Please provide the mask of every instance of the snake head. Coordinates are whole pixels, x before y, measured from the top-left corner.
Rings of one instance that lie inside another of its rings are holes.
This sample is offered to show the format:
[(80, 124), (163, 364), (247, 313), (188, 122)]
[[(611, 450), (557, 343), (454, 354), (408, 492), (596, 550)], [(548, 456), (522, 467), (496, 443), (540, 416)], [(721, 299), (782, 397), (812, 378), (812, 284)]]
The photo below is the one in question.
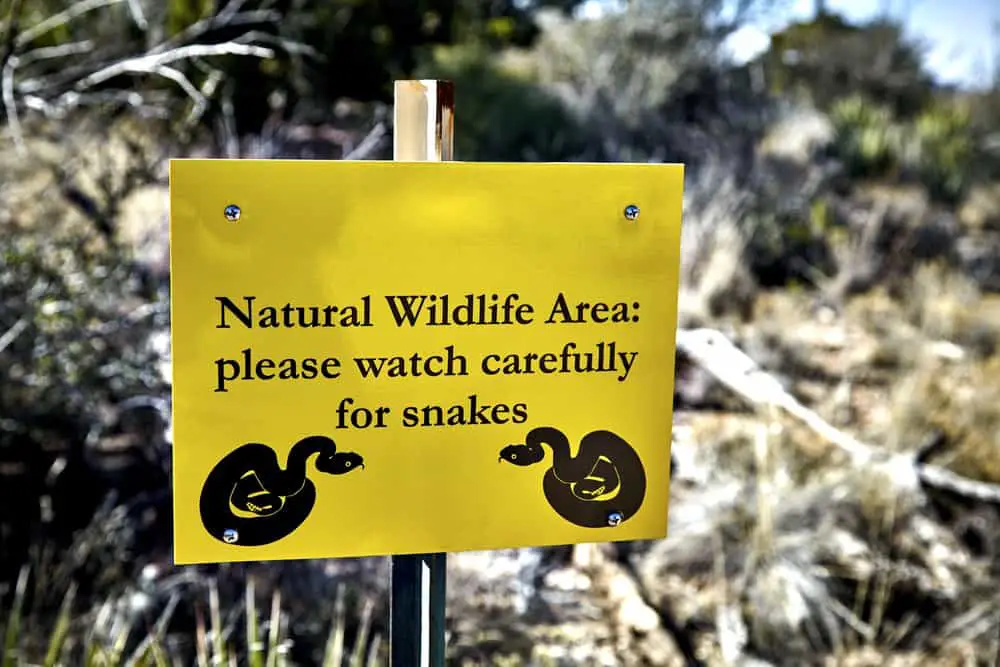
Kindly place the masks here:
[(340, 452), (332, 454), (320, 456), (316, 461), (316, 468), (321, 472), (334, 475), (338, 475), (347, 473), (359, 468), (364, 469), (364, 460), (362, 456), (354, 452)]
[(506, 461), (519, 466), (528, 466), (538, 462), (542, 459), (543, 453), (540, 448), (532, 448), (525, 444), (513, 444), (503, 447), (499, 453), (499, 462)]

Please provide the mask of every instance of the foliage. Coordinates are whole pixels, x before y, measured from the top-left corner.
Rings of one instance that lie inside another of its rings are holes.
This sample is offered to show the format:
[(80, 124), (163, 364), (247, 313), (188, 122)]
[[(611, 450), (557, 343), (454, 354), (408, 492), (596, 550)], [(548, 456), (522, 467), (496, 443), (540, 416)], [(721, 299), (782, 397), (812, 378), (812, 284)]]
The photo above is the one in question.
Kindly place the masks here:
[[(257, 132), (273, 112), (273, 96), (280, 93), (294, 118), (313, 122), (327, 119), (331, 105), (340, 98), (390, 102), (393, 79), (410, 78), (427, 48), (459, 42), (478, 44), (489, 50), (530, 43), (537, 32), (530, 13), (538, 7), (553, 7), (562, 12), (571, 12), (581, 0), (417, 0), (400, 4), (369, 0), (170, 0), (164, 3), (139, 0), (86, 3), (53, 22), (63, 4), (49, 0), (9, 0), (0, 7), (19, 10), (14, 23), (20, 34), (31, 37), (17, 41), (14, 55), (42, 47), (57, 47), (65, 51), (60, 58), (52, 53), (30, 59), (37, 77), (58, 78), (70, 55), (78, 59), (69, 71), (80, 71), (85, 65), (141, 56), (158, 45), (161, 56), (194, 36), (203, 44), (256, 43), (274, 50), (266, 58), (247, 58), (231, 53), (170, 64), (197, 91), (219, 90), (221, 97), (205, 112), (209, 127), (222, 113), (230, 113), (238, 135)], [(141, 88), (183, 96), (177, 74), (158, 70)], [(125, 69), (113, 81), (124, 84), (141, 72)]]
[[(39, 219), (4, 224), (0, 239), (0, 364), (5, 382), (0, 383), (0, 463), (19, 463), (6, 471), (0, 465), (0, 532), (0, 571), (4, 574), (26, 555), (27, 540), (42, 530), (42, 494), (52, 494), (48, 528), (65, 537), (88, 521), (108, 490), (99, 478), (86, 472), (83, 444), (93, 432), (103, 410), (135, 395), (163, 396), (168, 389), (157, 371), (158, 353), (148, 345), (150, 333), (164, 326), (167, 315), (164, 305), (148, 292), (128, 250), (70, 214), (70, 208), (52, 188), (48, 197), (36, 203)], [(60, 493), (52, 487), (53, 464), (65, 474), (55, 475)], [(22, 219), (29, 212), (22, 207), (18, 218)]]
[(622, 12), (591, 21), (571, 21), (557, 15), (540, 14), (541, 35), (523, 55), (525, 66), (542, 86), (561, 99), (595, 138), (587, 159), (618, 161), (681, 161), (694, 166), (713, 156), (744, 160), (769, 118), (772, 100), (754, 87), (749, 70), (728, 66), (718, 58), (721, 46), (740, 19), (729, 22), (722, 20), (723, 4), (712, 0), (704, 2), (630, 2)]
[[(143, 303), (135, 275), (119, 249), (97, 248), (77, 234), (50, 229), (40, 233), (27, 231), (0, 236), (0, 254), (5, 268), (0, 277), (0, 321), (9, 341), (0, 355), (0, 361), (8, 371), (0, 391), (0, 409), (5, 414), (24, 414), (56, 407), (82, 411), (102, 400), (114, 402), (137, 392), (155, 392), (163, 388), (150, 371), (155, 357), (142, 349), (143, 321), (156, 315), (155, 310), (138, 309)], [(121, 311), (125, 303), (137, 308), (131, 314)], [(82, 395), (80, 388), (87, 387), (88, 395)]]
[[(254, 579), (247, 580), (242, 601), (232, 610), (224, 609), (215, 579), (199, 582), (199, 588), (207, 589), (208, 605), (207, 624), (202, 604), (194, 603), (194, 646), (177, 645), (170, 626), (179, 611), (180, 598), (175, 597), (157, 614), (146, 619), (145, 633), (133, 607), (144, 594), (138, 590), (129, 591), (117, 598), (108, 598), (96, 607), (80, 609), (75, 585), (70, 584), (55, 614), (32, 614), (29, 567), (21, 570), (10, 600), (0, 644), (0, 667), (79, 665), (83, 667), (107, 667), (190, 664), (205, 667), (212, 665), (244, 665), (248, 667), (281, 667), (289, 664), (289, 635), (280, 592), (276, 590), (271, 594), (269, 610), (258, 610), (258, 596)], [(351, 645), (346, 642), (348, 627), (345, 587), (341, 585), (334, 603), (335, 614), (328, 631), (321, 664), (325, 667), (352, 667), (373, 666), (384, 659), (380, 635), (371, 633), (372, 603), (363, 606)], [(236, 631), (233, 621), (242, 618), (242, 633)]]
[(864, 24), (851, 24), (838, 14), (823, 12), (810, 21), (798, 22), (771, 36), (771, 46), (761, 59), (770, 85), (774, 92), (801, 96), (824, 110), (845, 95), (859, 94), (873, 101), (876, 105), (889, 107), (895, 115), (906, 117), (918, 112), (930, 101), (931, 80), (923, 68), (921, 45), (904, 38), (902, 24), (880, 18)]
[(859, 95), (853, 95), (839, 100), (832, 105), (831, 116), (835, 130), (835, 145), (838, 157), (843, 160), (849, 173), (856, 178), (886, 177), (899, 168), (899, 153), (901, 145), (900, 127), (895, 124), (891, 110), (884, 106), (877, 106), (869, 103)]
[(771, 46), (761, 59), (773, 92), (801, 96), (824, 110), (846, 95), (857, 94), (871, 100), (876, 105), (889, 107), (894, 115), (908, 117), (920, 111), (930, 100), (932, 86), (928, 75), (923, 68), (921, 46), (904, 38), (902, 24), (881, 18), (862, 24), (853, 24), (835, 13), (824, 12), (812, 20), (794, 23), (771, 37)]
[(968, 107), (959, 101), (941, 97), (910, 121), (899, 120), (887, 106), (870, 103), (859, 94), (839, 99), (832, 107), (831, 116), (836, 132), (836, 151), (853, 177), (884, 179), (892, 181), (916, 179), (927, 188), (933, 198), (950, 203), (957, 202), (978, 177), (985, 176), (982, 162), (989, 159), (980, 149), (976, 131), (972, 126)]

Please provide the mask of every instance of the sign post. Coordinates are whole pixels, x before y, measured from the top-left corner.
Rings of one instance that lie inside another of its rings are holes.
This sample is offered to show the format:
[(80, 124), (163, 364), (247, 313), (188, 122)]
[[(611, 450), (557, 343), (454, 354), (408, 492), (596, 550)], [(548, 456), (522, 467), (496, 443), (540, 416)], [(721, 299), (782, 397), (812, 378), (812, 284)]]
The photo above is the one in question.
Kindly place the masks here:
[[(445, 649), (447, 556), (444, 552), (418, 555), (396, 555), (391, 560), (390, 605), (389, 633), (390, 637), (390, 663), (393, 667), (405, 665), (443, 667), (445, 663)], [(454, 116), (453, 84), (449, 81), (396, 81), (394, 88), (393, 159), (397, 161), (438, 161), (451, 160), (453, 156)]]
[(679, 164), (467, 163), (452, 159), (453, 89), (445, 81), (398, 82), (393, 161), (175, 159), (170, 162), (170, 219), (174, 563), (187, 564), (378, 556), (393, 556), (390, 630), (393, 667), (444, 664), (445, 553), (465, 551), (659, 539), (666, 536), (684, 169)]

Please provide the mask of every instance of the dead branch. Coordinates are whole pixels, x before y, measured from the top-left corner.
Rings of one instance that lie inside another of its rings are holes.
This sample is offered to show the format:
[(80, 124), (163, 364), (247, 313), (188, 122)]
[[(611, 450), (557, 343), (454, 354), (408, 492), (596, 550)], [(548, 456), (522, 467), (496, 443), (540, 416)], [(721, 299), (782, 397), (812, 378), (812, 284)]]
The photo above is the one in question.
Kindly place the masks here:
[(863, 442), (829, 424), (819, 414), (805, 406), (786, 390), (776, 378), (770, 375), (719, 331), (710, 329), (678, 329), (677, 334), (677, 349), (728, 388), (755, 406), (775, 406), (803, 423), (820, 436), (846, 453), (854, 466), (878, 463), (886, 464), (893, 472), (893, 479), (902, 485), (920, 484), (953, 493), (969, 500), (1000, 504), (1000, 486), (967, 478), (942, 467), (924, 462), (927, 457), (926, 451), (937, 443), (910, 453), (893, 453)]
[(21, 318), (9, 329), (0, 336), (0, 352), (6, 349), (28, 326), (28, 322), (25, 318)]
[(75, 86), (75, 90), (82, 90), (127, 73), (155, 73), (168, 64), (176, 61), (203, 57), (227, 55), (237, 55), (270, 58), (274, 56), (274, 51), (270, 48), (228, 42), (221, 44), (184, 46), (162, 53), (149, 54), (124, 60), (103, 68), (79, 80)]
[[(107, 83), (122, 76), (142, 75), (166, 79), (174, 83), (191, 103), (183, 125), (189, 126), (201, 118), (218, 86), (220, 73), (212, 72), (204, 86), (194, 84), (189, 64), (200, 65), (202, 59), (226, 56), (273, 58), (278, 50), (308, 52), (308, 47), (269, 37), (254, 27), (280, 19), (280, 14), (272, 10), (242, 10), (246, 0), (231, 0), (211, 16), (199, 21), (177, 35), (149, 46), (140, 53), (114, 53), (128, 47), (128, 40), (102, 42), (103, 52), (97, 53), (91, 40), (50, 47), (32, 48), (38, 38), (52, 31), (69, 26), (86, 15), (117, 5), (125, 4), (132, 24), (147, 32), (151, 28), (138, 0), (82, 0), (28, 28), (19, 29), (18, 17), (20, 2), (15, 2), (7, 19), (0, 52), (0, 99), (13, 141), (22, 155), (26, 149), (23, 138), (22, 115), (26, 112), (40, 112), (48, 118), (61, 118), (82, 106), (115, 101), (163, 117), (164, 113), (152, 104), (148, 95), (129, 86), (122, 90), (107, 90)], [(247, 31), (224, 43), (193, 43), (218, 29), (247, 26)]]
[(81, 0), (68, 8), (51, 16), (29, 29), (17, 34), (15, 44), (17, 48), (22, 48), (41, 36), (53, 30), (66, 25), (81, 16), (97, 9), (113, 5), (120, 4), (123, 0)]
[(364, 160), (369, 158), (381, 145), (383, 140), (387, 133), (387, 130), (384, 123), (378, 122), (373, 128), (356, 147), (345, 155), (343, 159), (348, 160)]

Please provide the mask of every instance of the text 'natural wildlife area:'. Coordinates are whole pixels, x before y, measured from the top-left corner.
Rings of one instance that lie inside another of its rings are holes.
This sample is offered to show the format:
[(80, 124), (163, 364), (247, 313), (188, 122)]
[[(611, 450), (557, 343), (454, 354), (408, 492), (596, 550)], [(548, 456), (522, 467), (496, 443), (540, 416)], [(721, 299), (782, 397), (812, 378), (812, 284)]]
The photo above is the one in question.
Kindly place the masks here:
[[(607, 374), (619, 382), (627, 381), (638, 359), (638, 352), (626, 349), (613, 339), (613, 329), (638, 323), (640, 303), (626, 300), (610, 301), (574, 299), (560, 291), (541, 309), (516, 294), (425, 294), (387, 295), (381, 298), (365, 295), (350, 303), (328, 304), (264, 303), (254, 296), (215, 296), (218, 309), (214, 329), (278, 330), (389, 327), (510, 327), (568, 325), (607, 325), (609, 339), (581, 345), (570, 340), (549, 349), (523, 349), (495, 350), (470, 356), (451, 343), (432, 350), (407, 350), (384, 356), (338, 356), (335, 352), (277, 357), (261, 355), (248, 345), (215, 360), (213, 393), (228, 393), (244, 382), (336, 381), (348, 373), (365, 382), (396, 381), (413, 377), (449, 377), (476, 374), (486, 377), (568, 374)], [(406, 406), (401, 410), (402, 426), (453, 426), (470, 424), (520, 422), (527, 418), (527, 405), (486, 404), (476, 396), (468, 396), (451, 406)], [(342, 428), (386, 427), (390, 408), (381, 405), (370, 409), (351, 405), (353, 399), (344, 399), (339, 414)]]

